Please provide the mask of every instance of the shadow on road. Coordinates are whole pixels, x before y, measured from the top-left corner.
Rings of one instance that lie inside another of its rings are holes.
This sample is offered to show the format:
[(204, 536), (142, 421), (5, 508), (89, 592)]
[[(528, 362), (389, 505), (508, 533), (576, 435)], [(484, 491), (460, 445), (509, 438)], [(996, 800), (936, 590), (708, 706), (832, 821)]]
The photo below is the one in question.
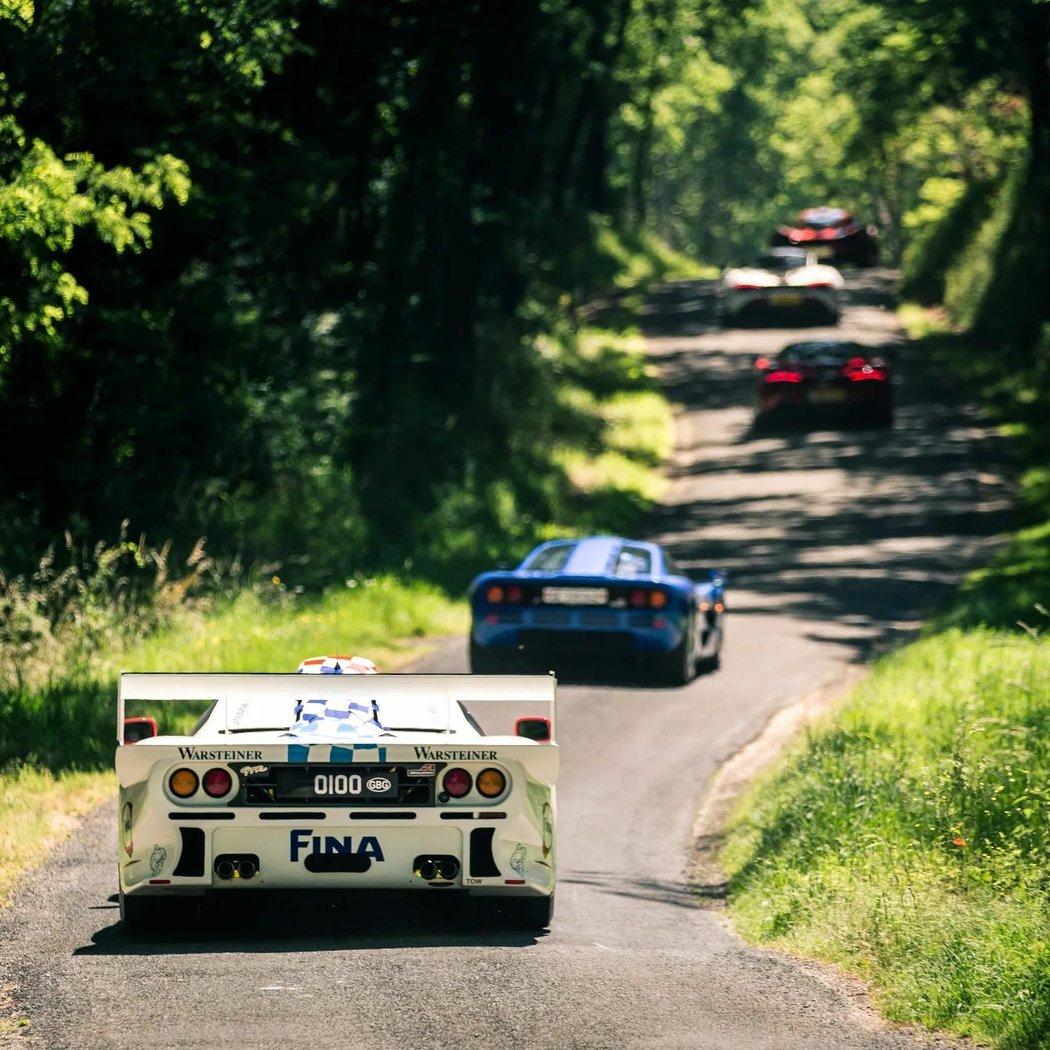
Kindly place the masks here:
[(479, 925), (473, 920), (465, 901), (458, 897), (438, 903), (430, 892), (423, 901), (390, 894), (374, 894), (360, 900), (349, 900), (346, 894), (258, 892), (240, 895), (246, 899), (205, 908), (187, 900), (163, 928), (131, 934), (119, 920), (115, 894), (110, 900), (111, 923), (92, 935), (91, 944), (74, 949), (73, 956), (110, 955), (144, 956), (192, 954), (319, 952), (419, 948), (479, 947), (528, 947), (547, 935)]
[[(680, 282), (656, 291), (649, 302), (645, 331), (666, 392), (681, 409), (677, 453), (668, 473), (672, 487), (648, 527), (688, 567), (717, 565), (728, 569), (730, 618), (772, 610), (835, 626), (825, 634), (862, 660), (904, 636), (947, 597), (965, 570), (986, 559), (992, 540), (1014, 525), (1012, 486), (1004, 445), (974, 410), (963, 404), (950, 375), (902, 341), (894, 323), (892, 273), (860, 270), (849, 275), (842, 324), (837, 328), (762, 332), (719, 329), (714, 322), (712, 286), (705, 282)], [(884, 347), (894, 369), (897, 413), (893, 428), (876, 430), (834, 428), (815, 418), (811, 426), (765, 433), (752, 427), (753, 356), (774, 352), (789, 342), (811, 337), (846, 338)]]

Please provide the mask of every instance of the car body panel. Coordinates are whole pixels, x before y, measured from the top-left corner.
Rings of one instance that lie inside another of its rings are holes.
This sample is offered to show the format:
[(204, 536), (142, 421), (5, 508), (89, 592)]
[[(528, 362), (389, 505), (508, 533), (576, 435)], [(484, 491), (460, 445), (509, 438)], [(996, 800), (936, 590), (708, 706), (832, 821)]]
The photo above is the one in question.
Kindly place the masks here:
[[(121, 898), (235, 895), (259, 890), (426, 891), (457, 889), (470, 896), (515, 899), (553, 897), (556, 875), (554, 828), (558, 747), (554, 741), (556, 684), (552, 676), (389, 675), (324, 673), (307, 678), (296, 674), (124, 674), (120, 678), (116, 767), (119, 786), (118, 868)], [(164, 705), (203, 700), (209, 707), (192, 732), (122, 743), (127, 705)], [(551, 738), (542, 742), (515, 734), (518, 718), (547, 719)], [(444, 778), (453, 767), (470, 773), (470, 786), (463, 797), (450, 797), (443, 789)], [(482, 794), (478, 774), (495, 769), (505, 777), (504, 790), (489, 799)], [(228, 859), (251, 858), (253, 870), (247, 878), (223, 868)], [(426, 870), (421, 858), (451, 858), (455, 862), (441, 873)], [(186, 798), (175, 794), (173, 775), (179, 769), (181, 782), (195, 788)], [(212, 798), (206, 789), (229, 778), (230, 789)]]
[(714, 569), (702, 583), (688, 577), (658, 544), (613, 536), (592, 536), (584, 538), (548, 541), (531, 551), (516, 569), (490, 571), (477, 576), (470, 586), (472, 665), (476, 671), (491, 661), (513, 667), (517, 658), (550, 655), (609, 656), (659, 659), (684, 647), (696, 662), (717, 660), (723, 632), (725, 574)]
[(781, 247), (772, 249), (752, 261), (750, 265), (730, 268), (724, 271), (719, 286), (720, 308), (724, 322), (738, 322), (767, 319), (816, 321), (822, 323), (837, 323), (840, 315), (839, 293), (844, 286), (844, 278), (835, 267), (819, 263), (814, 254), (797, 248)]
[(874, 226), (861, 224), (848, 210), (827, 205), (802, 210), (795, 225), (778, 226), (771, 237), (770, 246), (798, 246), (814, 251), (821, 260), (836, 263), (852, 263), (860, 267), (875, 266), (878, 261), (878, 231)]

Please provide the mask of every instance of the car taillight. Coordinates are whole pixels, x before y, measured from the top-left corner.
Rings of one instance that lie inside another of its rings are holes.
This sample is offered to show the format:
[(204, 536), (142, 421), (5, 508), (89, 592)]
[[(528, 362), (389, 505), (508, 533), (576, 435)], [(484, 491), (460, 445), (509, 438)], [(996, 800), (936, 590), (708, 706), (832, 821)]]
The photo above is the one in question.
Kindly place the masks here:
[(765, 286), (753, 283), (734, 283), (731, 287), (735, 290), (762, 290)]
[(457, 767), (449, 770), (445, 773), (442, 782), (443, 791), (452, 798), (461, 798), (468, 794), (472, 786), (472, 777), (466, 770)]
[(187, 798), (196, 793), (199, 785), (199, 778), (193, 770), (186, 768), (181, 768), (174, 771), (169, 777), (169, 788), (173, 795), (180, 798)]
[(806, 285), (806, 287), (811, 288), (833, 288), (834, 286), (831, 282), (826, 281), (822, 282), (811, 282)]
[(477, 777), (476, 786), (479, 793), (487, 798), (495, 798), (503, 794), (506, 787), (506, 777), (499, 769), (490, 768), (482, 771)]
[(495, 584), (489, 586), (486, 591), (487, 601), (492, 604), (518, 604), (522, 602), (524, 597), (523, 587), (516, 585), (509, 585)]
[(769, 372), (764, 376), (764, 383), (779, 383), (783, 382), (792, 383), (800, 383), (802, 380), (802, 373), (797, 371), (780, 369)]
[(650, 590), (638, 588), (631, 591), (629, 597), (629, 602), (632, 608), (665, 608), (668, 602), (668, 597), (665, 592), (657, 590)]
[(886, 381), (887, 375), (885, 371), (865, 363), (863, 367), (852, 369), (847, 372), (848, 377), (852, 382), (863, 381)]
[(203, 787), (206, 794), (213, 798), (218, 798), (228, 794), (232, 787), (232, 775), (224, 768), (212, 768), (205, 773), (203, 779)]
[(768, 368), (771, 362), (765, 357), (758, 357), (755, 361), (755, 368), (759, 370), (764, 370)]

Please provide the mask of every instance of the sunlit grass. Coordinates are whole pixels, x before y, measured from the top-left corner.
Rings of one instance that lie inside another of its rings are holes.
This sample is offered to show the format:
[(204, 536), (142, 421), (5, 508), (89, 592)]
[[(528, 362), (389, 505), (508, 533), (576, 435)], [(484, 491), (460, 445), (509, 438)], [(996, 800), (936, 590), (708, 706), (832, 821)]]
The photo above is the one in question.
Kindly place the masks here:
[(55, 775), (48, 771), (29, 767), (18, 767), (0, 776), (0, 906), (7, 904), (20, 876), (41, 864), (55, 846), (70, 834), (82, 816), (115, 793), (116, 782), (113, 773), (72, 772)]
[(1045, 874), (1050, 839), (1050, 642), (1031, 633), (952, 629), (932, 636), (880, 661), (843, 710), (810, 731), (787, 758), (753, 787), (733, 819), (723, 860), (730, 877), (731, 913), (746, 938), (834, 962), (868, 980), (884, 1012), (890, 1017), (974, 1036), (1004, 1050), (1030, 1050), (1050, 1046), (1050, 891)]
[(204, 615), (187, 615), (173, 628), (145, 640), (133, 650), (107, 656), (106, 669), (112, 674), (121, 669), (144, 671), (294, 671), (303, 657), (326, 654), (366, 655), (383, 667), (393, 662), (424, 655), (437, 637), (466, 632), (468, 617), (465, 601), (454, 600), (424, 583), (388, 577), (350, 580), (318, 597), (303, 597), (286, 593), (278, 576), (254, 590), (243, 592), (232, 601)]

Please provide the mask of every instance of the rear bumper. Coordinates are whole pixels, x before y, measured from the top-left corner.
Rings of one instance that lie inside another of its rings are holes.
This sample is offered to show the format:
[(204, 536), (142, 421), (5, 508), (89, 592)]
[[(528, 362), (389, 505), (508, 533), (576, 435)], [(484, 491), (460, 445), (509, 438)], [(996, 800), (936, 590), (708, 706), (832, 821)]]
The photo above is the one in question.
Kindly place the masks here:
[(735, 320), (759, 320), (766, 318), (784, 319), (816, 316), (822, 320), (838, 318), (840, 310), (837, 293), (833, 290), (791, 289), (783, 289), (773, 292), (752, 290), (742, 291), (728, 291), (725, 295), (723, 309), (726, 317)]
[(681, 642), (685, 623), (678, 613), (630, 612), (621, 610), (565, 608), (567, 609), (520, 610), (492, 613), (475, 620), (472, 630), (473, 641), (483, 648), (509, 653), (522, 650), (528, 653), (598, 653), (625, 655), (667, 653)]

